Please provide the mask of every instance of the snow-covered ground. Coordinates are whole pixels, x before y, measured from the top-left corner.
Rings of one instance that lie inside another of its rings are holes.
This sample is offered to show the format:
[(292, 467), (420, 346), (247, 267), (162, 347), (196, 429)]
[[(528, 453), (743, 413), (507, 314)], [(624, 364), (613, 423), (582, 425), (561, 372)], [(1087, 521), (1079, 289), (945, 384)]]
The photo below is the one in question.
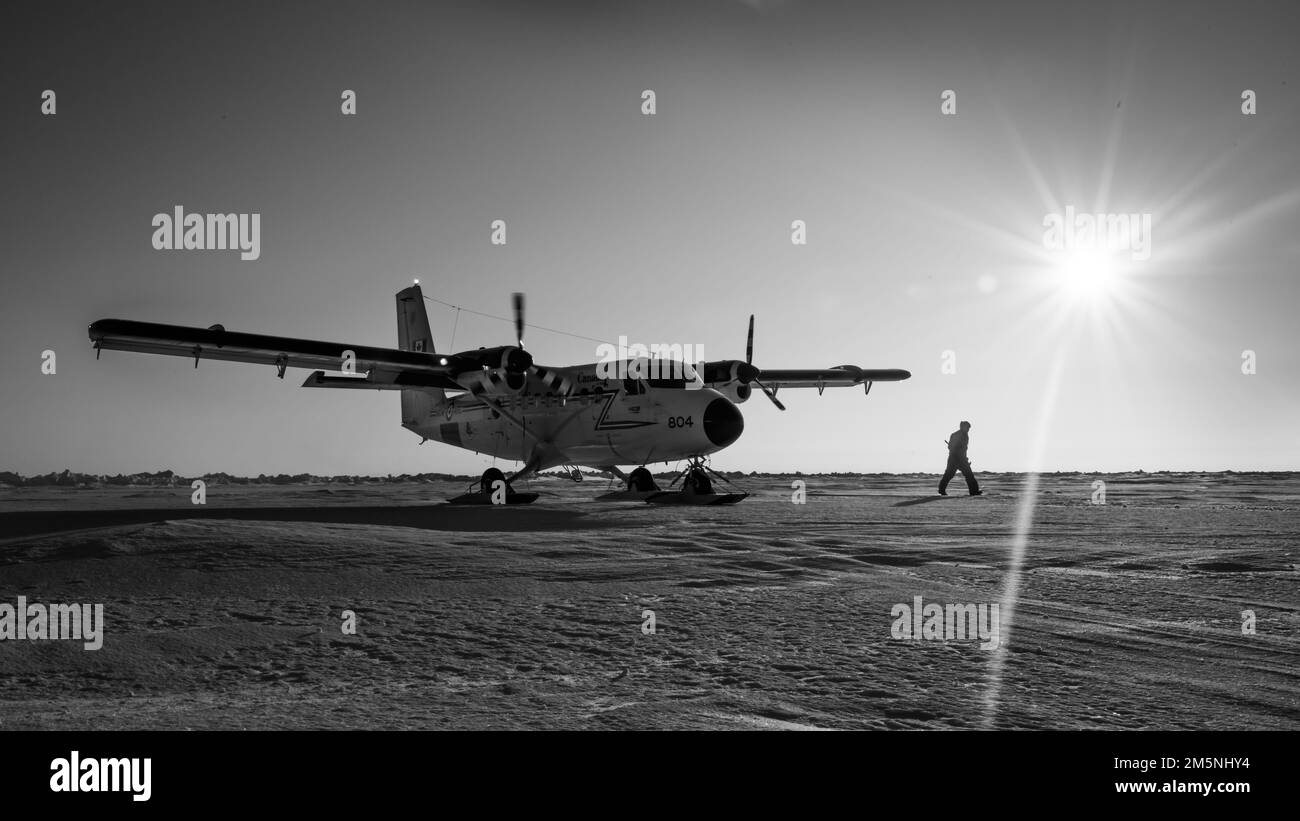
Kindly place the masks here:
[[(736, 480), (755, 495), (734, 507), (690, 508), (590, 502), (605, 483), (535, 479), (536, 505), (507, 508), (447, 508), (436, 501), (465, 491), (464, 483), (367, 485), (209, 486), (204, 507), (190, 505), (190, 488), (6, 488), (0, 491), (0, 603), (104, 603), (104, 648), (89, 652), (77, 641), (0, 640), (0, 729), (367, 728), (1116, 728), (1211, 729), (1300, 728), (1300, 477), (1295, 474), (1078, 474), (1041, 478), (1012, 623), (999, 651), (980, 650), (979, 642), (892, 638), (895, 604), (1002, 604), (1019, 507), (1026, 500), (1020, 475), (981, 475), (989, 496), (906, 504), (933, 494), (934, 477), (806, 478), (806, 505), (791, 502), (793, 477)], [(1106, 505), (1090, 504), (1095, 479), (1106, 481)], [(356, 614), (356, 635), (342, 632), (344, 609)]]

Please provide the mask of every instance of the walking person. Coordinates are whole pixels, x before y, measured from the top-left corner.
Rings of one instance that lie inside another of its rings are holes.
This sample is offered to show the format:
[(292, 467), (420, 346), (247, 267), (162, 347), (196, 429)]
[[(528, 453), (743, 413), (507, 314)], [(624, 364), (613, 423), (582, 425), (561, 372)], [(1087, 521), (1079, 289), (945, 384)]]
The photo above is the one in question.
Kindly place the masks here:
[(955, 475), (958, 470), (962, 473), (967, 484), (970, 495), (983, 495), (973, 473), (967, 454), (971, 424), (967, 421), (961, 421), (959, 430), (951, 434), (947, 442), (949, 453), (945, 471), (940, 481), (938, 491), (940, 495), (948, 495), (946, 491), (949, 482)]

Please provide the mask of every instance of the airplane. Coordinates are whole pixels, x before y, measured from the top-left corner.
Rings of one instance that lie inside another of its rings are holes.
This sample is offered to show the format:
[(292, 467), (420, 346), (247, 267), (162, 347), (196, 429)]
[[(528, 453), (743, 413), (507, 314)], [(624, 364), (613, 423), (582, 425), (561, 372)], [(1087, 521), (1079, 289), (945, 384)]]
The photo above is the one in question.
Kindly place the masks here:
[[(745, 494), (711, 494), (703, 458), (733, 444), (742, 434), (745, 420), (737, 406), (749, 399), (755, 386), (780, 410), (786, 410), (776, 395), (780, 388), (847, 387), (905, 380), (912, 374), (902, 369), (867, 369), (847, 364), (825, 369), (760, 369), (753, 365), (754, 316), (750, 317), (745, 359), (689, 363), (659, 359), (556, 367), (539, 365), (524, 347), (524, 295), (512, 295), (516, 344), (437, 354), (419, 280), (396, 294), (398, 348), (384, 348), (227, 331), (222, 325), (200, 328), (116, 319), (99, 319), (87, 329), (98, 359), (104, 349), (193, 358), (196, 369), (201, 359), (272, 365), (282, 380), (288, 368), (312, 369), (302, 387), (313, 388), (391, 390), (400, 392), (401, 424), (425, 441), (437, 442), (524, 464), (508, 480), (498, 468), (489, 468), (482, 476), (480, 491), (451, 501), (472, 503), (527, 503), (538, 494), (516, 494), (511, 485), (522, 477), (554, 467), (571, 468), (574, 478), (582, 478), (575, 465), (596, 468), (627, 481), (627, 492), (609, 498), (682, 499), (657, 488), (646, 464), (688, 461), (683, 490), (689, 500), (736, 502)], [(638, 466), (629, 475), (621, 470), (624, 465)]]

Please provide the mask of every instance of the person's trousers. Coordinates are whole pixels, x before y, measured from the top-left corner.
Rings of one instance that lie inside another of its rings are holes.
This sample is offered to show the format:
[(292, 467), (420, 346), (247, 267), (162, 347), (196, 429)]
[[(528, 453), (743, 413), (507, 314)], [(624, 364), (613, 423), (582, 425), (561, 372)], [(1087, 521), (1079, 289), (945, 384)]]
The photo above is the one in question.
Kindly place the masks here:
[(967, 484), (969, 493), (974, 494), (978, 492), (979, 487), (967, 457), (950, 454), (945, 471), (939, 484), (939, 492), (944, 493), (950, 480), (955, 476), (956, 472), (960, 470), (964, 477)]

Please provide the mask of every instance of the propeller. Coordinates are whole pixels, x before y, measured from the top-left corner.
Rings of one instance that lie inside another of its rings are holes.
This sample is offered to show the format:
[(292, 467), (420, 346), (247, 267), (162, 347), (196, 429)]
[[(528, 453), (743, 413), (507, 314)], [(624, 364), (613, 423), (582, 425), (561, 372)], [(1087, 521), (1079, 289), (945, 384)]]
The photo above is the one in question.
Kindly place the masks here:
[(512, 305), (517, 344), (517, 351), (513, 351), (508, 364), (517, 373), (540, 378), (554, 391), (563, 399), (567, 398), (573, 388), (566, 378), (552, 370), (535, 366), (531, 355), (524, 350), (525, 311), (524, 293), (516, 292), (512, 295)]
[(749, 320), (746, 348), (746, 359), (743, 367), (738, 368), (737, 374), (742, 384), (752, 382), (758, 386), (769, 400), (781, 411), (785, 411), (786, 407), (777, 399), (774, 391), (763, 384), (759, 378), (761, 371), (752, 365), (754, 332), (754, 324), (755, 318), (752, 313)]
[(746, 364), (752, 364), (755, 315), (751, 314), (749, 319), (746, 348)]
[(468, 381), (460, 383), (475, 386), (468, 389), (477, 392), (496, 392), (502, 385), (510, 391), (519, 392), (530, 377), (538, 379), (563, 402), (571, 395), (574, 385), (564, 371), (535, 365), (533, 356), (524, 349), (525, 311), (524, 293), (512, 293), (513, 318), (517, 345), (470, 351), (458, 356), (456, 378), (464, 377)]
[(524, 297), (522, 293), (513, 293), (512, 298), (514, 320), (517, 342), (517, 348), (508, 351), (503, 362), (505, 369), (510, 376), (520, 377), (527, 373), (533, 366), (532, 356), (524, 350), (523, 338), (525, 325), (524, 320)]
[(517, 342), (520, 349), (524, 348), (524, 330), (525, 326), (524, 315), (524, 293), (517, 292), (512, 294), (512, 301)]

